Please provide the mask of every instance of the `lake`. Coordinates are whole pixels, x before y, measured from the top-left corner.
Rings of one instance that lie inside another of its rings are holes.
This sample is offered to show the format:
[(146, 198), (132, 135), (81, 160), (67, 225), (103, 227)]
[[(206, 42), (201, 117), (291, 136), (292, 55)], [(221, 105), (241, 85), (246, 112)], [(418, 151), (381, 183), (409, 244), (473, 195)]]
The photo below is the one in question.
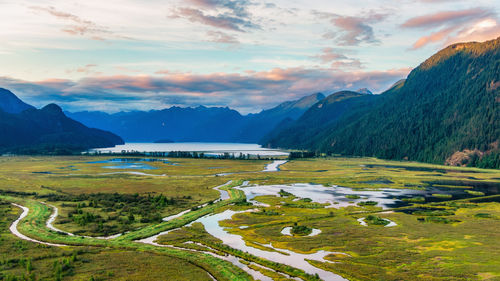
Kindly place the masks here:
[(280, 150), (263, 148), (262, 146), (257, 144), (235, 143), (216, 143), (194, 142), (187, 142), (183, 143), (127, 143), (123, 145), (118, 145), (114, 147), (93, 149), (88, 152), (116, 153), (127, 152), (141, 152), (145, 153), (152, 152), (168, 152), (172, 151), (195, 152), (202, 152), (208, 155), (221, 155), (225, 153), (233, 154), (237, 157), (240, 153), (245, 154), (267, 156), (287, 156), (288, 152)]

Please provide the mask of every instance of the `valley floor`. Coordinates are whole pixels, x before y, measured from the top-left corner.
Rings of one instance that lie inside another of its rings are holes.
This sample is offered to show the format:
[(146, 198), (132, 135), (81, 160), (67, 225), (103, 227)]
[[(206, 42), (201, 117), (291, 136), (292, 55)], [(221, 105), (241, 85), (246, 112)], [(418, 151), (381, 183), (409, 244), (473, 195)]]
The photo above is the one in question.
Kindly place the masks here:
[(0, 280), (164, 280), (166, 275), (171, 280), (421, 280), (500, 280), (500, 222), (500, 171), (359, 158), (300, 159), (281, 163), (259, 160), (179, 159), (100, 157), (0, 157)]

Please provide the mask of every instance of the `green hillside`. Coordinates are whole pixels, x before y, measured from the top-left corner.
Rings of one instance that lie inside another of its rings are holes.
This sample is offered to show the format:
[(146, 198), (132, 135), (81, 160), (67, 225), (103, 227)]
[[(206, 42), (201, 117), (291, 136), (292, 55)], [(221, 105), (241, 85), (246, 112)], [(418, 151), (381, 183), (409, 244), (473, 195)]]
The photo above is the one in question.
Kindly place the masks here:
[[(270, 146), (293, 148), (304, 148), (316, 151), (349, 155), (371, 156), (390, 159), (404, 159), (435, 163), (443, 163), (457, 152), (466, 150), (465, 158), (457, 157), (459, 163), (454, 162), (450, 164), (465, 164), (483, 167), (500, 167), (498, 147), (500, 132), (500, 38), (483, 43), (463, 43), (452, 45), (440, 51), (412, 71), (404, 82), (399, 83), (370, 102), (363, 102), (367, 97), (352, 97), (352, 107), (344, 108), (344, 112), (340, 118), (332, 110), (332, 105), (319, 110), (312, 108), (297, 121), (280, 130), (273, 136), (263, 141)], [(336, 121), (325, 123), (325, 115)], [(305, 120), (310, 128), (302, 130)], [(295, 136), (299, 134), (304, 134), (299, 142)], [(336, 102), (338, 106), (346, 100)]]

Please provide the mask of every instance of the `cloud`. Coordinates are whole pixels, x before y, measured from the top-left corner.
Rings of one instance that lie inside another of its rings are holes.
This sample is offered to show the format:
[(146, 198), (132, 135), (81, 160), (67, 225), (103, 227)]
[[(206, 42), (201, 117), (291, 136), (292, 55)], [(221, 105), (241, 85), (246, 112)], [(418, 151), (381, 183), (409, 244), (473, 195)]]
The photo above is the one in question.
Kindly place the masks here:
[(182, 6), (173, 8), (171, 13), (170, 18), (183, 18), (193, 22), (200, 23), (207, 26), (234, 31), (245, 32), (250, 29), (260, 29), (259, 25), (253, 21), (252, 17), (248, 11), (248, 8), (251, 3), (248, 1), (243, 0), (239, 1), (221, 0), (189, 0), (185, 3), (192, 5), (190, 7)]
[(250, 71), (245, 74), (235, 73), (224, 73), (202, 74), (181, 73), (162, 71), (166, 75), (158, 76), (148, 76), (144, 75), (132, 76), (124, 75), (89, 77), (76, 81), (66, 80), (48, 80), (32, 82), (4, 77), (0, 77), (0, 86), (10, 89), (28, 102), (40, 106), (53, 102), (60, 104), (66, 110), (73, 111), (98, 109), (113, 112), (121, 110), (144, 110), (159, 109), (175, 105), (180, 106), (195, 106), (199, 105), (214, 106), (228, 106), (244, 113), (256, 112), (264, 108), (269, 108), (287, 100), (292, 100), (317, 91), (328, 93), (345, 89), (355, 89), (367, 87), (376, 92), (387, 89), (391, 84), (407, 75), (410, 69), (365, 72), (361, 71), (350, 72), (331, 69), (310, 69), (297, 67), (285, 69), (280, 68), (258, 72)]
[(239, 42), (237, 38), (236, 37), (223, 32), (217, 31), (207, 31), (207, 33), (206, 33), (209, 38), (209, 41), (218, 43), (233, 44), (238, 44)]
[(497, 15), (489, 9), (481, 8), (471, 8), (466, 10), (444, 11), (426, 15), (414, 17), (409, 19), (401, 25), (402, 28), (411, 29), (419, 29), (433, 31), (429, 34), (421, 37), (413, 44), (412, 49), (418, 49), (432, 43), (438, 43), (449, 44), (453, 43), (473, 40), (482, 41), (497, 37), (500, 33), (500, 24), (499, 26)]
[(329, 19), (331, 24), (338, 28), (340, 31), (336, 33), (332, 31), (329, 31), (323, 35), (323, 38), (333, 40), (340, 45), (347, 46), (354, 46), (363, 43), (378, 43), (379, 41), (375, 35), (371, 25), (383, 21), (388, 15), (383, 13), (379, 13), (371, 11), (362, 15), (356, 16), (345, 16), (336, 14), (313, 11), (313, 14), (322, 18)]
[(438, 12), (433, 14), (415, 17), (411, 18), (401, 25), (402, 27), (407, 28), (427, 28), (440, 27), (444, 25), (461, 24), (475, 19), (487, 17), (493, 15), (489, 10), (481, 8), (472, 8), (466, 10), (450, 11)]
[(97, 40), (101, 41), (106, 40), (107, 37), (112, 37), (126, 39), (131, 39), (126, 37), (117, 35), (112, 32), (107, 28), (99, 25), (89, 20), (85, 20), (73, 14), (57, 10), (53, 6), (45, 7), (34, 6), (29, 8), (30, 9), (47, 13), (52, 16), (61, 20), (71, 23), (60, 30), (63, 32), (72, 35), (86, 36), (93, 40)]
[(249, 15), (247, 9), (250, 4), (250, 1), (244, 0), (237, 0), (233, 1), (229, 0), (187, 0), (187, 2), (195, 6), (206, 8), (214, 10), (224, 8), (228, 10), (233, 14), (239, 17), (248, 17)]
[(89, 74), (93, 73), (94, 74), (96, 73), (95, 68), (99, 65), (95, 64), (87, 64), (87, 65), (80, 67), (77, 68), (72, 70), (67, 70), (66, 73), (78, 73)]
[(353, 58), (348, 57), (340, 52), (332, 48), (323, 48), (322, 53), (312, 57), (324, 64), (331, 64), (331, 68), (336, 69), (358, 69), (362, 68), (362, 64), (360, 60)]
[(318, 59), (323, 63), (330, 63), (330, 62), (344, 59), (348, 59), (347, 58), (345, 55), (335, 51), (333, 48), (323, 48), (322, 51), (323, 52), (319, 55), (318, 55), (314, 57)]

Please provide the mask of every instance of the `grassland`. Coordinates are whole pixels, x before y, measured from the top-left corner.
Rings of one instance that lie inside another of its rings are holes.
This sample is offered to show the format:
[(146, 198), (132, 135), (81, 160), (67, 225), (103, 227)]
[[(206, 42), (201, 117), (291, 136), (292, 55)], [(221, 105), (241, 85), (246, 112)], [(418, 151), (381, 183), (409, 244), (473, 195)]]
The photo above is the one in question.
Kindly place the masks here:
[[(218, 280), (251, 280), (250, 276), (234, 265), (202, 252), (233, 254), (253, 268), (277, 280), (284, 280), (289, 276), (297, 276), (307, 280), (315, 278), (297, 269), (273, 263), (222, 245), (199, 225), (184, 226), (200, 217), (225, 210), (258, 209), (253, 212), (240, 213), (221, 223), (232, 233), (241, 235), (249, 245), (271, 251), (286, 249), (301, 253), (312, 253), (322, 249), (349, 254), (327, 256), (334, 263), (310, 261), (316, 266), (355, 280), (500, 280), (500, 262), (494, 253), (500, 253), (500, 204), (497, 197), (486, 196), (482, 187), (497, 188), (500, 184), (500, 171), (451, 167), (407, 162), (385, 161), (369, 158), (300, 159), (282, 165), (279, 172), (260, 172), (269, 161), (250, 160), (170, 159), (175, 163), (148, 162), (154, 169), (141, 171), (155, 176), (105, 173), (127, 170), (113, 170), (102, 168), (108, 164), (88, 163), (110, 159), (107, 157), (83, 157), (0, 157), (0, 219), (0, 280), (9, 280), (12, 276), (41, 279), (89, 280), (160, 280), (166, 275), (172, 280), (209, 280), (211, 274)], [(359, 188), (405, 188), (422, 189), (433, 186), (467, 189), (470, 199), (448, 202), (448, 197), (437, 195), (442, 202), (428, 202), (417, 196), (406, 201), (414, 206), (400, 208), (388, 213), (377, 206), (353, 206), (337, 209), (290, 195), (281, 197), (262, 196), (255, 199), (270, 206), (249, 206), (242, 191), (232, 188), (247, 180), (254, 184), (314, 183)], [(63, 248), (45, 246), (17, 239), (7, 228), (21, 211), (6, 202), (18, 203), (30, 209), (29, 216), (18, 225), (24, 235), (43, 241), (71, 245)], [(167, 222), (144, 220), (145, 215), (134, 213), (150, 202), (148, 198), (161, 195), (172, 200), (153, 209), (160, 216), (167, 216), (192, 208), (186, 215)], [(58, 207), (60, 212), (54, 226), (67, 231), (94, 236), (126, 231), (130, 232), (112, 240), (104, 240), (64, 235), (47, 229), (45, 223), (53, 210), (39, 201), (45, 201)], [(104, 218), (101, 224), (113, 230), (106, 234), (97, 228), (98, 222), (82, 225), (69, 217), (76, 209)], [(159, 239), (161, 243), (182, 247), (187, 249), (164, 248), (133, 242), (171, 229), (178, 229)], [(118, 201), (106, 207), (101, 200), (95, 208), (98, 193), (138, 196), (136, 201)], [(282, 235), (281, 229), (295, 225), (322, 230), (318, 236)], [(372, 224), (363, 227), (356, 219), (371, 215), (396, 222), (396, 227)], [(223, 189), (229, 192), (231, 199), (215, 202), (220, 193), (212, 188), (233, 181)], [(131, 213), (135, 216), (133, 221), (127, 220)], [(215, 176), (221, 173), (233, 173), (223, 176)], [(199, 244), (184, 244), (190, 240)], [(82, 194), (89, 197), (79, 201)], [(270, 243), (275, 249), (264, 247)], [(204, 208), (193, 208), (208, 203)]]
[(55, 280), (59, 279), (72, 280), (107, 280), (111, 279), (118, 280), (161, 280), (165, 275), (177, 280), (211, 280), (205, 270), (185, 260), (150, 251), (135, 251), (123, 249), (115, 249), (91, 247), (52, 247), (21, 240), (9, 232), (8, 228), (10, 224), (20, 213), (19, 209), (3, 201), (0, 205), (0, 280), (14, 280), (13, 278), (32, 280)]
[(236, 174), (231, 177), (248, 180), (256, 184), (273, 184), (314, 183), (328, 185), (336, 185), (354, 188), (423, 188), (432, 184), (437, 184), (450, 181), (452, 187), (471, 188), (473, 184), (478, 184), (491, 182), (499, 184), (500, 178), (498, 170), (493, 170), (436, 165), (412, 162), (406, 162), (382, 160), (374, 158), (340, 158), (297, 159), (282, 165), (279, 173)]

